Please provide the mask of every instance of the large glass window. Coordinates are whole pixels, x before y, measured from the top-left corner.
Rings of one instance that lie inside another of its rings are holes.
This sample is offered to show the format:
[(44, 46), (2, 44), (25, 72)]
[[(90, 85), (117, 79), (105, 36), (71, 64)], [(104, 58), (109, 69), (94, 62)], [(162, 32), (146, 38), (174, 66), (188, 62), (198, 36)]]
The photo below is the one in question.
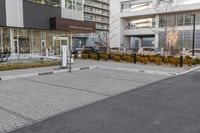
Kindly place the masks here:
[(26, 0), (28, 1), (37, 3), (50, 5), (53, 6), (58, 7), (62, 4), (60, 4), (60, 0)]
[(2, 34), (3, 37), (3, 51), (7, 51), (11, 52), (10, 39), (10, 30), (8, 28), (4, 28), (2, 29), (3, 33), (2, 31), (3, 35)]

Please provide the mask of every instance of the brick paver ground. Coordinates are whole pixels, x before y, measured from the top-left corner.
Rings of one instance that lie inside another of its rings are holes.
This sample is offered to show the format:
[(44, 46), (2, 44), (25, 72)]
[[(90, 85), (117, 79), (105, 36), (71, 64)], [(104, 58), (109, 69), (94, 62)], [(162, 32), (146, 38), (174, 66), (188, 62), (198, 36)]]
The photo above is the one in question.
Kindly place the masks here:
[(170, 76), (148, 74), (144, 73), (129, 72), (125, 72), (112, 70), (96, 69), (86, 70), (78, 71), (71, 73), (62, 73), (51, 75), (12, 80), (4, 81), (0, 81), (0, 132), (6, 132), (25, 126), (29, 125), (64, 112), (66, 112), (98, 101), (136, 88), (163, 79), (167, 78)]

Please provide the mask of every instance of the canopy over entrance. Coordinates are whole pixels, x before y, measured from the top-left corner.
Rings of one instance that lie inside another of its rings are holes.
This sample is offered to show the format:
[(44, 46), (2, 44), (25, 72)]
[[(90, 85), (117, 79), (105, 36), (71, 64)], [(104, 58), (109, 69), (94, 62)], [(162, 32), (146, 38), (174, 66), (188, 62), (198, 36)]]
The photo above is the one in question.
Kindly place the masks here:
[(95, 32), (96, 30), (96, 24), (94, 22), (82, 21), (68, 19), (60, 18), (50, 18), (50, 29), (53, 30), (62, 30), (66, 31), (70, 33), (84, 33)]

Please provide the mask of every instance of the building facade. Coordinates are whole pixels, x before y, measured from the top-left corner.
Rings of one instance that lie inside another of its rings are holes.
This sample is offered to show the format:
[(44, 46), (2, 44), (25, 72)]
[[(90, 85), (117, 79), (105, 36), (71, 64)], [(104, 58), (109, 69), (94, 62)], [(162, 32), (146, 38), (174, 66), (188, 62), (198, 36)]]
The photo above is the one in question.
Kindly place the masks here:
[(156, 0), (111, 0), (110, 32), (111, 44), (114, 47), (118, 47), (123, 46), (129, 48), (152, 47), (162, 48), (166, 48), (166, 41), (165, 43), (166, 31), (167, 33), (171, 30), (175, 28), (178, 33), (178, 38), (176, 46), (177, 49), (183, 49), (181, 48), (192, 49), (193, 33), (193, 27), (194, 13), (196, 17), (195, 26), (196, 24), (195, 35), (195, 47), (200, 49), (200, 0), (181, 0), (178, 2), (175, 0), (169, 7), (163, 6), (159, 7), (156, 5), (164, 1)]
[[(94, 46), (94, 45), (99, 43), (105, 45), (107, 37), (109, 33), (109, 21), (110, 9), (110, 5), (109, 0), (84, 0), (83, 16), (85, 21), (94, 22), (96, 23), (96, 32), (88, 34), (85, 34), (79, 35), (75, 38), (74, 39), (75, 42), (74, 43), (76, 47), (81, 47), (84, 45)], [(81, 44), (83, 45), (80, 45)]]
[(56, 55), (60, 53), (60, 45), (68, 43), (67, 40), (61, 38), (69, 37), (69, 34), (73, 34), (81, 32), (95, 32), (95, 23), (89, 23), (83, 21), (83, 5), (82, 0), (78, 0), (71, 2), (71, 0), (0, 0), (0, 48), (1, 52), (11, 52), (11, 55), (14, 56), (18, 54), (40, 55), (42, 53), (47, 55), (52, 56)]

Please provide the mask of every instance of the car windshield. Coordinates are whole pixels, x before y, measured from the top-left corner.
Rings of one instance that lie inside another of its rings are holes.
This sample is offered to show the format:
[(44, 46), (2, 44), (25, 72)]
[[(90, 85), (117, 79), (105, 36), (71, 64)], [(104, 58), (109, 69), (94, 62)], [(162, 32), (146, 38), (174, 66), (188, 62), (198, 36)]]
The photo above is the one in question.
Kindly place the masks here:
[(147, 51), (154, 51), (154, 49), (152, 48), (145, 48), (142, 50)]

